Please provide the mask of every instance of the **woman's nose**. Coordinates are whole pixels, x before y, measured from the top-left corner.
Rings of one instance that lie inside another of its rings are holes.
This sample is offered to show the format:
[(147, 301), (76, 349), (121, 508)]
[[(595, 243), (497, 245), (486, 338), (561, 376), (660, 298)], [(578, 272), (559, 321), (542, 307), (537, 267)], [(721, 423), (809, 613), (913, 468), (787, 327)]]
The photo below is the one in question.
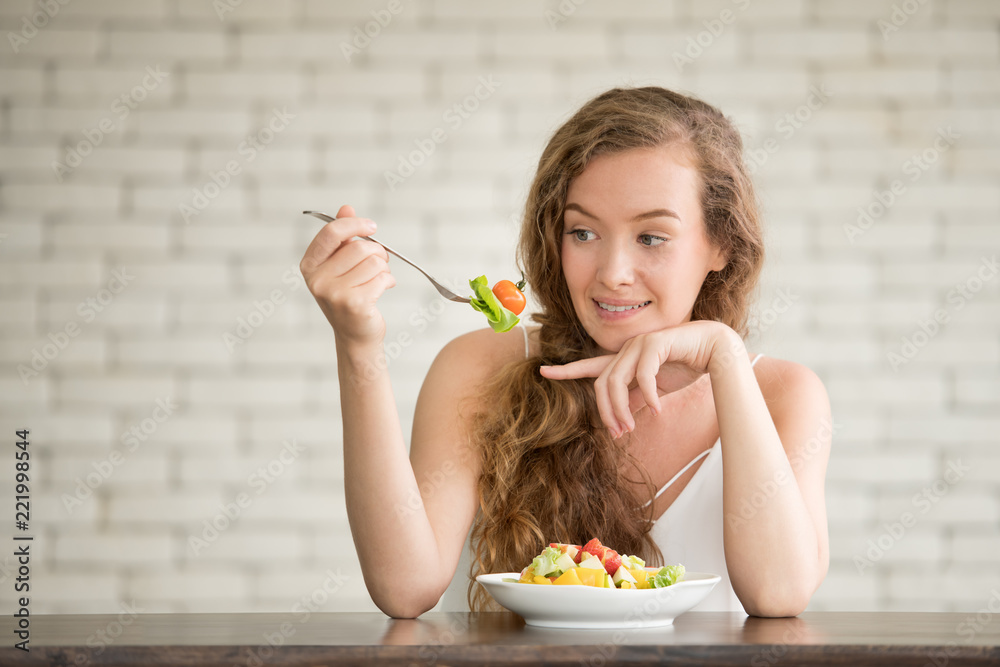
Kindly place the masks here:
[(602, 255), (598, 269), (597, 279), (603, 284), (612, 289), (622, 285), (630, 285), (634, 280), (634, 267), (626, 248), (610, 247)]

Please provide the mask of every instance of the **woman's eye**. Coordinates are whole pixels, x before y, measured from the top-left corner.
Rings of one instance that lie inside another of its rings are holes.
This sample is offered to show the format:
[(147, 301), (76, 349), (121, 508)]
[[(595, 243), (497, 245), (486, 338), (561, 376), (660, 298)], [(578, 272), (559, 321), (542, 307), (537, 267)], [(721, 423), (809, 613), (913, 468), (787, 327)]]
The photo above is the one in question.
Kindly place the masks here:
[(590, 240), (581, 235), (593, 234), (594, 233), (588, 230), (576, 229), (578, 230), (573, 230), (567, 233), (574, 236), (576, 240), (581, 241), (585, 241)]
[(642, 245), (651, 246), (651, 247), (656, 246), (666, 241), (667, 239), (657, 236), (649, 234), (644, 234), (639, 236), (639, 240)]

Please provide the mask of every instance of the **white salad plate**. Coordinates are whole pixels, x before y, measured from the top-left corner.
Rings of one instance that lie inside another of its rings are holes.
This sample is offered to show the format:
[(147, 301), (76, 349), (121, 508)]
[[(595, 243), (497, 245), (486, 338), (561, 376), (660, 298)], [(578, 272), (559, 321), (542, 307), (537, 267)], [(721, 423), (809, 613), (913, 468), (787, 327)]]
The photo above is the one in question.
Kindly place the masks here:
[[(524, 618), (527, 624), (540, 627), (585, 629), (606, 628), (646, 628), (668, 626), (679, 616), (703, 601), (721, 579), (720, 575), (686, 571), (683, 581), (664, 588), (650, 589), (608, 589), (579, 585), (553, 586), (507, 582), (503, 578), (518, 578), (520, 573), (501, 573), (478, 575), (476, 579), (500, 605)], [(659, 568), (646, 568), (654, 573)]]

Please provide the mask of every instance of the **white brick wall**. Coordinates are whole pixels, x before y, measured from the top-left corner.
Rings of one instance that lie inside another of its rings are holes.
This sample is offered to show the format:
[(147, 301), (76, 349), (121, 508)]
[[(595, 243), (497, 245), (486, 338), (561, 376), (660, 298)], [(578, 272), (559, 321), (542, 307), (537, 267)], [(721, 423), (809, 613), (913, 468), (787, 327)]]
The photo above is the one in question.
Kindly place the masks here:
[[(348, 63), (340, 47), (386, 3), (247, 0), (221, 17), (203, 0), (71, 1), (15, 52), (9, 41), (37, 5), (17, 0), (0, 8), (0, 274), (0, 424), (9, 444), (17, 427), (33, 430), (33, 612), (115, 612), (132, 600), (147, 611), (285, 611), (340, 577), (318, 609), (371, 610), (344, 511), (339, 392), (330, 328), (301, 282), (286, 282), (319, 224), (297, 212), (349, 203), (380, 223), (381, 235), (451, 281), (512, 271), (515, 223), (537, 158), (550, 132), (590, 96), (617, 84), (659, 84), (702, 96), (734, 118), (757, 156), (769, 138), (778, 144), (756, 169), (770, 246), (757, 312), (790, 288), (798, 297), (792, 308), (752, 336), (751, 348), (807, 364), (822, 375), (839, 428), (827, 480), (832, 559), (829, 576), (812, 600), (812, 610), (978, 610), (1000, 580), (1000, 277), (991, 278), (959, 308), (947, 295), (1000, 249), (1000, 6), (991, 0), (926, 3), (884, 39), (877, 22), (892, 14), (893, 1), (573, 1), (577, 9), (550, 27), (555, 1), (403, 0), (403, 11)], [(390, 363), (402, 427), (408, 434), (419, 385), (435, 353), (456, 334), (482, 326), (477, 314), (452, 307), (418, 328), (410, 318), (436, 302), (432, 288), (400, 264), (399, 285), (381, 300), (391, 340), (404, 331), (414, 340)], [(473, 91), (481, 75), (501, 84), (405, 183), (390, 192), (382, 174), (444, 122), (441, 114)], [(232, 159), (243, 170), (187, 225), (177, 209)], [(286, 298), (249, 339), (230, 352), (222, 338), (276, 289)], [(188, 541), (242, 492), (253, 501), (204, 551), (194, 554)], [(897, 178), (906, 192), (854, 242), (844, 230)], [(895, 371), (888, 358), (940, 307), (952, 318)], [(73, 322), (81, 331), (25, 385), (16, 370)], [(78, 310), (124, 265), (136, 278), (89, 322)], [(932, 146), (937, 129), (950, 126), (961, 136), (912, 181), (903, 164)], [(251, 477), (292, 439), (304, 451), (258, 494)], [(295, 116), (251, 161), (239, 144), (263, 129), (276, 107)], [(51, 165), (90, 137), (103, 120), (112, 128), (61, 182)], [(857, 562), (907, 510), (919, 520), (860, 572)], [(944, 478), (949, 461), (971, 468), (925, 512), (914, 496)], [(776, 124), (800, 109), (815, 85), (831, 94), (789, 137)], [(680, 69), (673, 59), (728, 9), (733, 19)], [(132, 99), (149, 67), (170, 75)], [(170, 398), (178, 407), (161, 423), (151, 418), (158, 401)], [(500, 245), (486, 250), (474, 240), (486, 234)], [(119, 457), (107, 480), (97, 473)], [(14, 494), (6, 473), (0, 494)]]

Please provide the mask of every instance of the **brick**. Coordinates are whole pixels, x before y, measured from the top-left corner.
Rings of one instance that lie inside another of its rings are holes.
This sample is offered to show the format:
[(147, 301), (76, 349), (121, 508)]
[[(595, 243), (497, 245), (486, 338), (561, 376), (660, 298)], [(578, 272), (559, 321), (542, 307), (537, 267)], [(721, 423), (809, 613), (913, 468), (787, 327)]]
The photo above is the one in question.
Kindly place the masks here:
[(384, 33), (373, 39), (365, 51), (374, 63), (387, 62), (392, 63), (403, 59), (410, 63), (417, 62), (451, 61), (453, 59), (474, 60), (481, 56), (483, 39), (476, 31), (468, 29), (462, 30), (445, 30), (425, 29), (415, 30), (415, 26), (395, 26), (391, 24), (383, 29)]
[(38, 30), (36, 35), (29, 39), (26, 44), (19, 44), (17, 53), (19, 57), (28, 58), (61, 57), (94, 58), (98, 52), (100, 34), (95, 30), (64, 30), (48, 26)]
[(908, 63), (927, 62), (942, 62), (996, 60), (1000, 52), (1000, 48), (995, 31), (981, 28), (973, 29), (950, 26), (946, 29), (927, 30), (908, 27), (890, 35), (888, 40), (874, 40), (881, 52), (889, 59), (897, 58)]
[(118, 535), (96, 534), (94, 535), (73, 535), (59, 536), (55, 541), (54, 557), (60, 562), (69, 564), (84, 563), (94, 565), (102, 565), (107, 563), (109, 554), (114, 554), (114, 560), (123, 565), (146, 565), (153, 564), (168, 565), (172, 559), (171, 535)]
[(19, 100), (30, 100), (35, 101), (41, 99), (46, 89), (44, 73), (35, 68), (20, 68), (2, 67), (0, 71), (0, 94), (9, 99)]
[(319, 73), (316, 78), (317, 98), (323, 103), (336, 101), (342, 98), (345, 91), (350, 91), (354, 100), (374, 98), (398, 100), (403, 99), (421, 99), (426, 96), (428, 88), (426, 75), (421, 68), (393, 68), (392, 72), (382, 71), (349, 71), (326, 73)]
[(986, 526), (1000, 519), (1000, 501), (994, 495), (963, 488), (968, 483), (963, 479), (954, 484), (944, 484), (944, 478), (939, 478), (914, 489), (912, 494), (903, 497), (885, 494), (880, 504), (880, 519), (886, 521), (896, 521), (905, 511), (913, 514), (921, 525), (930, 524), (961, 524)]
[(750, 50), (755, 59), (760, 58), (765, 62), (769, 59), (805, 58), (817, 60), (821, 62), (835, 60), (839, 63), (854, 61), (866, 61), (871, 58), (872, 53), (870, 32), (863, 30), (823, 29), (798, 29), (793, 31), (779, 30), (756, 30), (749, 36)]
[(233, 378), (220, 379), (194, 377), (188, 381), (188, 393), (191, 403), (202, 408), (209, 406), (252, 409), (267, 407), (290, 407), (301, 403), (306, 399), (305, 384), (300, 377), (273, 377)]
[(243, 0), (238, 4), (228, 5), (224, 3), (204, 3), (197, 0), (180, 0), (177, 9), (179, 15), (182, 19), (196, 21), (203, 25), (222, 25), (232, 23), (262, 22), (269, 27), (280, 21), (290, 21), (298, 15), (296, 3), (276, 3), (265, 0)]
[(554, 32), (545, 29), (540, 21), (538, 30), (521, 29), (516, 31), (510, 31), (501, 26), (496, 29), (493, 57), (514, 61), (539, 58), (566, 59), (578, 63), (582, 61), (593, 60), (604, 61), (610, 53), (609, 38), (604, 30), (575, 30), (568, 26)]
[(64, 377), (54, 383), (55, 396), (61, 404), (68, 403), (80, 405), (114, 406), (144, 408), (157, 396), (177, 396), (173, 380), (167, 375), (158, 376), (147, 372), (141, 375), (134, 373), (97, 376), (93, 375), (86, 378)]
[(301, 559), (304, 553), (304, 541), (297, 530), (269, 529), (265, 531), (248, 531), (235, 527), (220, 534), (219, 538), (197, 556), (199, 562), (216, 563), (227, 565), (243, 563), (254, 565), (269, 561), (295, 562)]
[(1000, 552), (1000, 535), (992, 535), (956, 534), (951, 538), (948, 557), (950, 561), (961, 563), (973, 563), (992, 564), (996, 562), (996, 554)]
[(187, 571), (174, 573), (155, 572), (148, 574), (139, 574), (132, 577), (128, 589), (129, 593), (140, 599), (152, 610), (152, 604), (169, 602), (178, 603), (199, 602), (216, 604), (221, 592), (225, 592), (226, 599), (237, 600), (247, 597), (250, 588), (249, 576), (219, 564), (216, 571), (200, 572), (191, 572)]
[(304, 91), (304, 81), (302, 75), (292, 75), (287, 71), (262, 71), (256, 68), (248, 71), (223, 70), (218, 72), (196, 71), (184, 73), (184, 90), (188, 96), (202, 100), (216, 98), (232, 98), (242, 101), (252, 99), (274, 99), (278, 102), (286, 104), (301, 97)]
[(233, 358), (222, 341), (221, 336), (212, 338), (185, 336), (172, 336), (166, 340), (162, 335), (147, 337), (132, 334), (128, 340), (119, 341), (116, 350), (119, 363), (126, 364), (130, 369), (194, 367), (226, 368), (233, 366)]
[(83, 284), (98, 285), (104, 272), (99, 261), (61, 261), (57, 262), (39, 261), (31, 262), (5, 261), (0, 266), (0, 282), (9, 286), (42, 286), (47, 287), (64, 286), (68, 287)]
[[(223, 59), (226, 54), (225, 35), (221, 32), (180, 32), (164, 30), (156, 32), (137, 32), (113, 30), (109, 34), (109, 48), (112, 57), (122, 57), (148, 59), (192, 60), (201, 59)], [(183, 44), (183, 49), (178, 51), (178, 44)]]
[(993, 98), (1000, 93), (1000, 77), (994, 67), (971, 67), (954, 68), (951, 72), (948, 83), (948, 92), (960, 98), (967, 96), (989, 96)]
[(933, 98), (943, 93), (946, 89), (946, 77), (939, 69), (932, 67), (874, 67), (867, 65), (851, 68), (838, 66), (828, 68), (822, 76), (833, 91), (842, 91), (839, 95), (845, 101), (888, 99), (902, 95), (911, 100)]
[[(739, 55), (739, 42), (736, 35), (737, 28), (730, 23), (719, 36), (711, 40), (703, 39), (699, 43), (699, 33), (707, 31), (702, 25), (688, 26), (679, 25), (666, 30), (647, 27), (628, 27), (615, 41), (622, 58), (647, 64), (650, 60), (665, 62), (671, 72), (681, 72), (690, 67), (696, 67), (703, 61), (733, 61)], [(689, 64), (688, 59), (695, 61)]]
[(200, 535), (201, 522), (206, 519), (211, 519), (216, 512), (221, 512), (220, 505), (233, 499), (219, 490), (203, 490), (199, 492), (188, 491), (182, 495), (162, 494), (151, 496), (140, 491), (136, 493), (119, 492), (111, 498), (108, 509), (108, 520), (113, 527), (139, 523), (144, 525), (157, 524), (164, 526), (179, 525), (187, 527), (192, 531), (197, 529)]
[[(928, 453), (915, 453), (909, 456), (889, 455), (843, 456), (833, 452), (829, 463), (827, 477), (831, 481), (847, 482), (880, 483), (887, 485), (914, 482), (918, 483), (932, 477), (937, 469), (936, 460)], [(842, 396), (837, 405), (844, 403)]]
[[(32, 597), (41, 602), (46, 600), (57, 601), (63, 605), (62, 609), (72, 609), (79, 613), (112, 613), (117, 614), (122, 612), (120, 604), (122, 586), (120, 576), (112, 572), (81, 572), (75, 569), (69, 571), (37, 573), (33, 578)], [(36, 614), (40, 611), (33, 607)]]
[(120, 191), (118, 187), (89, 185), (73, 183), (66, 183), (49, 185), (11, 184), (4, 184), (0, 190), (7, 207), (14, 210), (73, 211), (80, 210), (114, 212), (120, 207)]

